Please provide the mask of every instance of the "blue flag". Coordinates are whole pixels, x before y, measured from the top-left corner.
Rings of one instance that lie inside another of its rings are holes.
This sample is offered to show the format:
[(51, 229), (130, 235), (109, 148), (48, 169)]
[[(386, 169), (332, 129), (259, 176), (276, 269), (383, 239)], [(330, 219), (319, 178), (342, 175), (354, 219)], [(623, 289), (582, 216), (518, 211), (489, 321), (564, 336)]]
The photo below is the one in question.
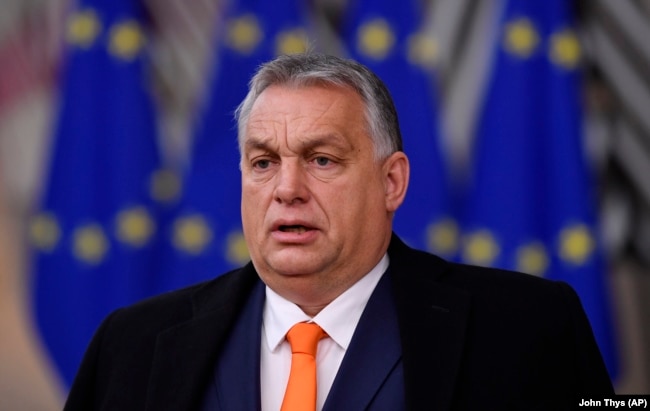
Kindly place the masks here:
[(437, 108), (435, 86), (432, 76), (432, 65), (435, 60), (436, 41), (420, 32), (422, 12), (419, 8), (421, 2), (414, 0), (398, 2), (391, 0), (352, 0), (347, 12), (344, 35), (351, 57), (370, 68), (384, 81), (390, 91), (397, 109), (405, 148), (412, 169), (406, 199), (395, 215), (395, 230), (406, 242), (415, 247), (428, 250), (445, 257), (451, 257), (456, 251), (457, 226), (450, 213), (449, 183), (441, 145)]
[(113, 309), (149, 295), (156, 230), (156, 214), (149, 187), (159, 166), (153, 105), (145, 85), (145, 15), (139, 0), (88, 0), (81, 1), (68, 20), (66, 57), (59, 95), (59, 113), (52, 145), (48, 180), (40, 206), (31, 226), (31, 236), (35, 251), (33, 295), (36, 319), (43, 339), (65, 382), (72, 381), (86, 347), (99, 323)]
[(233, 115), (236, 108), (246, 95), (248, 82), (259, 65), (279, 55), (305, 51), (308, 46), (308, 25), (303, 8), (304, 2), (297, 0), (268, 1), (260, 0), (232, 0), (228, 5), (221, 21), (215, 51), (214, 73), (206, 104), (195, 133), (192, 163), (186, 180), (184, 197), (177, 216), (168, 228), (172, 247), (162, 281), (162, 289), (171, 289), (213, 277), (246, 263), (249, 258), (242, 232), (240, 207), (241, 195), (241, 180), (236, 126)]
[(567, 282), (575, 288), (581, 299), (612, 377), (618, 372), (604, 275), (606, 267), (597, 228), (594, 186), (583, 148), (580, 61), (580, 44), (573, 29), (572, 3), (562, 0), (531, 1), (511, 0), (505, 3), (499, 26), (493, 65), (477, 127), (472, 178), (466, 200), (462, 257), (466, 262), (512, 269)]

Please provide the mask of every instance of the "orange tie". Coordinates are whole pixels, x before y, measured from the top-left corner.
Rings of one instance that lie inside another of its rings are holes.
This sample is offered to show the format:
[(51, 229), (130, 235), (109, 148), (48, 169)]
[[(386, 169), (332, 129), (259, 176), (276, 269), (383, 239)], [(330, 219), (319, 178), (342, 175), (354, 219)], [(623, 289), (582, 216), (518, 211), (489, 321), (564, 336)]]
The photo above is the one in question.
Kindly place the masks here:
[(292, 357), (290, 374), (286, 390), (281, 409), (281, 411), (314, 411), (316, 408), (317, 387), (316, 382), (316, 362), (315, 357), (319, 340), (325, 337), (326, 333), (316, 323), (298, 323), (289, 330), (286, 337), (291, 346), (292, 352)]

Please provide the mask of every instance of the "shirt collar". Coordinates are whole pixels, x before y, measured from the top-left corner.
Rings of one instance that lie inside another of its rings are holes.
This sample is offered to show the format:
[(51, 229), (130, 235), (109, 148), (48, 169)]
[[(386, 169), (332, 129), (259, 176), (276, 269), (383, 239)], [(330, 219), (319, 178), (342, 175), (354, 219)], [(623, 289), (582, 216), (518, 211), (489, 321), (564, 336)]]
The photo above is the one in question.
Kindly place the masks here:
[(285, 339), (285, 335), (293, 325), (299, 322), (315, 322), (326, 332), (331, 339), (344, 349), (348, 347), (355, 329), (368, 300), (389, 264), (389, 259), (386, 253), (376, 266), (368, 273), (324, 308), (313, 318), (304, 313), (297, 305), (285, 299), (276, 293), (267, 286), (263, 317), (263, 335), (270, 350), (274, 352)]

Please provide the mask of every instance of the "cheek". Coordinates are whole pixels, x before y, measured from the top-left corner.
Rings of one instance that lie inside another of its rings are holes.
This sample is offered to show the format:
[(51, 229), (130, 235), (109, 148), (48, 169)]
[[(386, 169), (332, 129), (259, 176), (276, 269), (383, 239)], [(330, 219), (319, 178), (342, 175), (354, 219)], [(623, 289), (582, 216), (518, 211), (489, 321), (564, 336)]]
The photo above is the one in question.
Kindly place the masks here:
[(255, 204), (263, 201), (265, 197), (271, 195), (271, 189), (270, 184), (262, 184), (249, 179), (246, 180), (242, 181), (241, 188), (242, 186), (242, 203), (248, 203), (251, 207), (255, 208)]
[(372, 221), (381, 210), (385, 209), (384, 200), (381, 189), (374, 180), (367, 178), (357, 181), (351, 181), (345, 184), (336, 186), (328, 190), (328, 195), (321, 198), (327, 198), (327, 207), (336, 217), (344, 225), (343, 229), (349, 229), (354, 228), (366, 230), (367, 221)]
[[(263, 217), (266, 206), (263, 200), (265, 194), (259, 188), (252, 185), (243, 184), (242, 187), (241, 212), (242, 216), (242, 221), (246, 226), (247, 222), (251, 223), (258, 220)], [(253, 224), (250, 228), (254, 228)]]

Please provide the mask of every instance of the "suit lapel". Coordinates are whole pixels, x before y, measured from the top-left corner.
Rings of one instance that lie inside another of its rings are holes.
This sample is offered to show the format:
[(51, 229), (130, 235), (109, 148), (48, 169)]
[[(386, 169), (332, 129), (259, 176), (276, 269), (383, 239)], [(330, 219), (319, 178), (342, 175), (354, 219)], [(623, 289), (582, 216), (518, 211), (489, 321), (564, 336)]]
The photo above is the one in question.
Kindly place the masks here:
[(334, 381), (323, 410), (358, 410), (367, 409), (370, 403), (398, 365), (401, 355), (401, 350), (398, 325), (388, 275), (384, 275), (375, 289), (361, 317), (345, 356)]
[(263, 283), (259, 282), (232, 330), (216, 365), (213, 391), (216, 396), (216, 404), (212, 407), (205, 407), (211, 411), (222, 410), (256, 411), (261, 409), (260, 375), (260, 354), (261, 328), (265, 295), (265, 288)]
[(450, 409), (455, 385), (459, 372), (465, 340), (470, 307), (470, 297), (467, 292), (445, 285), (440, 281), (447, 271), (446, 262), (408, 248), (394, 236), (389, 249), (391, 264), (389, 269), (393, 285), (401, 334), (406, 402), (406, 409), (427, 409), (445, 410)]
[(198, 406), (213, 372), (217, 357), (225, 342), (236, 319), (247, 300), (253, 287), (259, 280), (250, 263), (235, 275), (228, 275), (220, 277), (207, 284), (194, 294), (192, 302), (194, 316), (186, 322), (179, 324), (160, 333), (157, 338), (147, 396), (147, 410), (171, 409), (193, 409)]

